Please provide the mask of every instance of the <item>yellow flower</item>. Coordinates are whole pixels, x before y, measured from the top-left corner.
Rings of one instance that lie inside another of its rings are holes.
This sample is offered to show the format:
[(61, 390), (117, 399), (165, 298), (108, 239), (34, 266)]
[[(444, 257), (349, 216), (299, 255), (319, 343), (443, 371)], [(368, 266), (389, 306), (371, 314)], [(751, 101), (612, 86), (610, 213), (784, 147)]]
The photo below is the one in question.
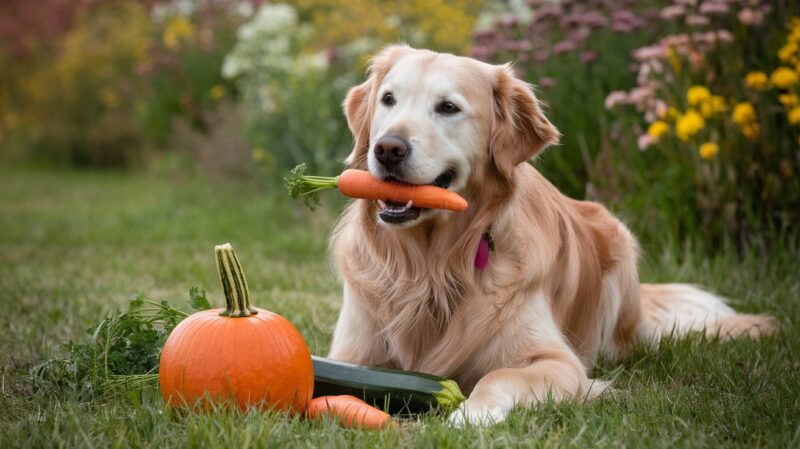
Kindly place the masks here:
[(195, 32), (194, 27), (185, 16), (177, 16), (171, 19), (165, 28), (162, 40), (165, 46), (170, 50), (176, 50), (180, 47), (181, 43), (189, 40), (194, 37)]
[(266, 155), (266, 154), (265, 150), (259, 147), (252, 149), (252, 159), (255, 161), (261, 161), (265, 159)]
[(215, 85), (210, 89), (209, 93), (209, 97), (214, 100), (218, 100), (224, 96), (225, 94), (225, 87), (221, 85)]
[(104, 87), (100, 92), (101, 98), (102, 103), (107, 107), (112, 109), (117, 107), (120, 103), (119, 95), (112, 89), (108, 87)]
[(681, 58), (679, 54), (673, 46), (666, 47), (666, 49), (664, 54), (665, 58), (671, 66), (675, 73), (680, 73), (682, 66), (682, 62)]
[(756, 140), (760, 135), (760, 125), (757, 123), (750, 123), (742, 127), (742, 132), (745, 137), (750, 140)]
[(719, 152), (719, 147), (717, 143), (711, 142), (706, 142), (699, 147), (699, 154), (702, 159), (706, 160), (710, 160), (714, 158)]
[(713, 95), (710, 100), (712, 111), (715, 113), (722, 113), (726, 112), (727, 108), (726, 101), (724, 97), (717, 95)]
[(740, 102), (734, 106), (732, 117), (733, 122), (741, 126), (744, 126), (751, 123), (756, 121), (756, 113), (753, 105), (747, 102)]
[(795, 125), (800, 125), (800, 107), (793, 107), (788, 113), (788, 119), (790, 124)]
[(716, 95), (704, 101), (699, 105), (699, 110), (701, 114), (704, 118), (709, 118), (717, 114), (726, 112), (726, 103), (724, 97)]
[(798, 105), (800, 100), (796, 94), (791, 93), (789, 94), (780, 94), (778, 97), (780, 103), (784, 106), (788, 108)]
[(667, 120), (673, 123), (677, 117), (678, 119), (678, 110), (673, 106), (671, 106), (666, 109), (658, 113), (658, 117), (662, 119)]
[(780, 67), (771, 73), (770, 81), (774, 87), (785, 89), (792, 86), (798, 82), (798, 76), (796, 72), (790, 68), (786, 67)]
[(793, 62), (796, 58), (796, 54), (798, 50), (798, 46), (797, 43), (790, 41), (783, 47), (779, 50), (778, 55), (780, 60), (786, 62)]
[(711, 93), (706, 87), (702, 86), (691, 86), (687, 92), (687, 100), (690, 106), (695, 106), (707, 100), (711, 97)]
[(713, 114), (713, 110), (712, 105), (710, 101), (703, 101), (699, 106), (699, 110), (701, 115), (705, 118), (710, 118)]
[(660, 139), (663, 135), (667, 134), (669, 130), (669, 126), (666, 122), (658, 120), (652, 123), (647, 130), (647, 134), (656, 140)]
[(755, 71), (747, 74), (745, 78), (745, 85), (749, 88), (756, 90), (763, 90), (767, 88), (768, 80), (766, 73), (759, 71)]
[(678, 118), (676, 124), (676, 134), (680, 140), (687, 141), (705, 127), (705, 122), (702, 116), (696, 110), (689, 109), (686, 113)]

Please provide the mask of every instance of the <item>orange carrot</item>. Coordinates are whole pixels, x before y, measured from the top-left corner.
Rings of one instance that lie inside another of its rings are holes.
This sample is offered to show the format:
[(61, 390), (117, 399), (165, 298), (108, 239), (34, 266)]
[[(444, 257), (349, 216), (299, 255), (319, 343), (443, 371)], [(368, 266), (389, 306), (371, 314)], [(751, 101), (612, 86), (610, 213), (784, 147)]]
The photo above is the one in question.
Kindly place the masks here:
[(341, 395), (339, 396), (323, 396), (312, 399), (308, 404), (306, 411), (306, 417), (313, 420), (319, 420), (326, 416), (337, 418), (342, 425), (349, 428), (366, 429), (383, 429), (391, 422), (392, 427), (397, 424), (390, 420), (390, 415), (380, 410), (353, 396), (347, 395)]
[(456, 193), (445, 189), (430, 185), (417, 185), (395, 182), (383, 181), (374, 177), (368, 171), (347, 169), (339, 177), (328, 177), (308, 176), (304, 175), (305, 164), (301, 164), (294, 169), (286, 179), (289, 191), (292, 196), (303, 195), (306, 200), (306, 204), (313, 208), (313, 202), (319, 202), (315, 195), (318, 191), (336, 186), (343, 195), (354, 198), (389, 201), (403, 203), (412, 202), (414, 207), (454, 210), (461, 211), (467, 208), (468, 204), (466, 200)]

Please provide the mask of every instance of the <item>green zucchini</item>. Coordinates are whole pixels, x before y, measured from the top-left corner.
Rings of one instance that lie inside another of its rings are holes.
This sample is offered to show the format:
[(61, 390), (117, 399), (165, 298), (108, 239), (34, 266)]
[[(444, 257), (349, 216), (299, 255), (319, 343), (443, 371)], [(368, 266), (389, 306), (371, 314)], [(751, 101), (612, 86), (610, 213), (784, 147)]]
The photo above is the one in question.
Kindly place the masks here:
[(423, 373), (366, 367), (316, 356), (312, 356), (314, 372), (314, 397), (333, 395), (352, 395), (392, 414), (406, 414), (423, 412), (438, 408), (455, 408), (466, 398), (455, 381)]

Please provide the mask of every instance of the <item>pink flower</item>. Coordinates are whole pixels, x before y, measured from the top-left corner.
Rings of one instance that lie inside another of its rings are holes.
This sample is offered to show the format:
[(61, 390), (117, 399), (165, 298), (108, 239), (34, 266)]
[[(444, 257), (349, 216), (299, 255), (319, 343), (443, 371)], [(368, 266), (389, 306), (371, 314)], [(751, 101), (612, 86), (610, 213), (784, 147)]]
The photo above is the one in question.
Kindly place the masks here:
[(681, 16), (685, 14), (686, 10), (684, 6), (678, 5), (672, 5), (666, 7), (661, 10), (660, 14), (661, 18), (667, 20), (671, 20)]
[(738, 17), (739, 21), (743, 24), (748, 26), (752, 26), (761, 24), (763, 20), (763, 12), (749, 8), (744, 8), (739, 12)]
[(535, 53), (535, 58), (538, 62), (542, 62), (547, 60), (548, 59), (550, 55), (548, 51), (546, 50), (540, 50)]
[(699, 13), (703, 14), (714, 15), (723, 15), (727, 14), (730, 10), (729, 6), (725, 3), (721, 2), (707, 1), (701, 5), (699, 9)]
[(704, 26), (710, 23), (709, 19), (706, 16), (695, 14), (686, 17), (686, 21), (687, 25), (692, 26)]
[(568, 40), (577, 45), (579, 45), (585, 41), (591, 35), (591, 31), (587, 28), (581, 28), (574, 31), (567, 36), (567, 40)]
[(555, 86), (555, 80), (552, 78), (544, 76), (543, 76), (538, 79), (537, 85), (543, 88), (551, 88)]
[(634, 30), (635, 28), (634, 26), (626, 22), (615, 22), (611, 25), (611, 29), (616, 32), (623, 33), (628, 33)]
[(576, 48), (576, 44), (571, 41), (563, 41), (554, 45), (552, 49), (553, 53), (558, 54), (565, 53), (573, 50)]
[(588, 50), (581, 53), (581, 60), (584, 64), (589, 63), (593, 61), (597, 58), (597, 53), (592, 50)]
[(628, 96), (628, 102), (635, 105), (640, 109), (645, 107), (648, 100), (653, 96), (654, 92), (654, 88), (651, 86), (641, 86), (635, 88), (631, 90)]
[(734, 41), (734, 38), (731, 32), (728, 31), (723, 29), (721, 29), (716, 31), (716, 37), (719, 42), (724, 43), (730, 43)]
[(596, 11), (592, 11), (581, 16), (581, 20), (582, 24), (592, 27), (602, 27), (608, 25), (608, 19), (603, 15)]
[(664, 51), (663, 47), (659, 44), (643, 47), (635, 50), (633, 54), (634, 59), (638, 61), (645, 61), (653, 59), (658, 59), (663, 55)]
[(614, 108), (619, 105), (627, 103), (627, 93), (624, 91), (613, 91), (609, 93), (604, 102), (605, 108), (609, 110)]
[(643, 134), (639, 136), (638, 141), (638, 146), (641, 151), (647, 150), (646, 149), (655, 142), (655, 139), (651, 136), (647, 134)]
[(628, 25), (635, 28), (643, 25), (642, 20), (636, 15), (630, 11), (626, 10), (621, 10), (613, 12), (612, 17), (613, 21), (618, 22), (623, 22)]

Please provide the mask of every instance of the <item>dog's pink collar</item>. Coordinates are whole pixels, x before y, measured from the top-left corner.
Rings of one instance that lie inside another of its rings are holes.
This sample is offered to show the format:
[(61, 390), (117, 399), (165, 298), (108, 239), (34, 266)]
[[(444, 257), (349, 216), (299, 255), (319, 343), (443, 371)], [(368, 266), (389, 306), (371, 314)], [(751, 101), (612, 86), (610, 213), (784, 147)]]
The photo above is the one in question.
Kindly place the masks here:
[(481, 270), (485, 269), (488, 264), (490, 252), (494, 249), (494, 243), (488, 230), (482, 236), (479, 243), (474, 262), (475, 269)]

